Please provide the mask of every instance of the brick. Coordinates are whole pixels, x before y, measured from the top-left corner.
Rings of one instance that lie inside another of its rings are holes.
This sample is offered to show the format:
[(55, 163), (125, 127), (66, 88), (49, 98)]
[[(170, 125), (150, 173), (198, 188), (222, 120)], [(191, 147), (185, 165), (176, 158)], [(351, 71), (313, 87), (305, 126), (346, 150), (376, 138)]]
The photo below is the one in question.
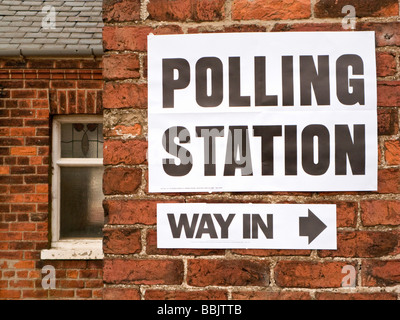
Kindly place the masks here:
[(187, 273), (187, 281), (189, 285), (202, 287), (211, 285), (224, 286), (267, 286), (269, 283), (269, 263), (265, 261), (247, 260), (224, 260), (194, 259), (188, 260)]
[[(400, 106), (400, 81), (379, 81), (378, 84), (377, 88), (378, 100), (378, 106), (385, 107), (389, 107)], [(399, 27), (400, 29), (400, 24)]]
[(24, 136), (22, 137), (30, 136), (34, 136), (35, 134), (35, 128), (11, 128), (10, 135), (13, 136)]
[(22, 297), (25, 299), (44, 299), (48, 297), (48, 293), (46, 290), (40, 289), (34, 289), (32, 290), (22, 290)]
[(114, 288), (108, 287), (110, 288), (104, 288), (103, 292), (104, 298), (104, 300), (141, 300), (141, 298), (140, 293), (138, 289), (122, 288)]
[(132, 126), (118, 125), (113, 128), (103, 130), (105, 131), (104, 135), (110, 137), (134, 138), (137, 136), (141, 135), (142, 131), (142, 126), (139, 124), (133, 124)]
[(133, 224), (156, 225), (157, 203), (161, 202), (166, 203), (173, 203), (182, 202), (182, 200), (167, 201), (149, 200), (139, 199), (141, 200), (108, 200), (104, 201), (105, 214), (108, 218), (108, 224), (122, 224), (131, 225)]
[(378, 135), (392, 135), (397, 133), (399, 129), (398, 118), (397, 109), (395, 108), (378, 108), (377, 115), (378, 113)]
[(396, 251), (399, 240), (399, 235), (388, 231), (383, 232), (373, 231), (339, 231), (337, 237), (337, 250), (322, 250), (318, 251), (318, 255), (322, 257), (358, 257), (363, 258), (378, 257), (396, 254), (395, 249)]
[(36, 223), (24, 223), (18, 222), (20, 223), (14, 223), (10, 224), (10, 231), (35, 231), (36, 229)]
[(66, 290), (60, 289), (57, 289), (53, 290), (49, 290), (49, 298), (64, 298), (62, 299), (69, 298), (73, 298), (75, 295), (75, 290), (73, 289)]
[(306, 292), (294, 291), (287, 291), (283, 292), (281, 291), (277, 292), (271, 291), (255, 291), (251, 290), (253, 291), (232, 292), (232, 299), (235, 300), (311, 300), (310, 293)]
[(110, 79), (115, 80), (119, 79), (136, 78), (140, 78), (139, 68), (140, 70), (140, 65), (139, 58), (137, 54), (115, 54), (111, 55), (104, 56), (103, 61), (104, 64), (103, 75), (105, 79)]
[(34, 110), (26, 109), (19, 109), (15, 110), (11, 110), (11, 117), (26, 117), (24, 118), (34, 117), (35, 115), (35, 114)]
[(76, 290), (76, 297), (79, 298), (88, 299), (92, 297), (92, 290), (90, 289), (80, 289)]
[(147, 254), (152, 255), (168, 255), (172, 256), (183, 255), (203, 256), (210, 255), (223, 255), (226, 251), (222, 249), (159, 249), (157, 246), (157, 234), (155, 230), (148, 230), (147, 234), (146, 249)]
[(255, 19), (260, 20), (271, 20), (280, 19), (284, 20), (309, 18), (311, 15), (311, 9), (310, 0), (302, 0), (294, 2), (290, 0), (234, 0), (232, 4), (232, 19), (237, 20), (251, 20)]
[(216, 21), (224, 19), (224, 7), (225, 1), (221, 0), (212, 1), (206, 0), (178, 0), (174, 1), (154, 0), (150, 0), (147, 6), (147, 8), (149, 15), (148, 19), (160, 21), (189, 21), (187, 20), (196, 21)]
[(0, 119), (0, 127), (20, 127), (24, 125), (24, 123), (23, 119)]
[(365, 1), (361, 0), (320, 0), (315, 3), (314, 8), (314, 13), (315, 17), (320, 18), (328, 18), (343, 17), (347, 14), (342, 13), (342, 8), (346, 5), (350, 5), (354, 6), (357, 18), (364, 17), (384, 17), (397, 16), (399, 8), (398, 1), (394, 0)]
[(363, 286), (389, 286), (398, 285), (400, 282), (400, 260), (391, 260), (387, 261), (379, 260), (368, 260), (362, 263), (362, 282)]
[(129, 107), (138, 108), (147, 108), (147, 84), (124, 83), (120, 83), (106, 82), (104, 89), (103, 104), (104, 108), (125, 108)]
[(10, 193), (34, 193), (35, 191), (35, 186), (33, 185), (19, 185), (15, 186), (11, 186), (10, 189)]
[(338, 202), (340, 203), (336, 203), (337, 209), (337, 226), (340, 227), (355, 227), (357, 222), (358, 206), (356, 202)]
[(58, 89), (71, 89), (76, 88), (76, 81), (68, 80), (55, 80), (51, 81), (51, 88)]
[(11, 206), (11, 211), (14, 212), (31, 212), (35, 211), (36, 207), (36, 205), (32, 204), (14, 204), (12, 205)]
[(19, 299), (21, 296), (21, 290), (16, 290), (4, 289), (0, 289), (0, 299)]
[(134, 139), (136, 140), (106, 140), (104, 144), (104, 164), (107, 165), (111, 164), (115, 165), (120, 164), (132, 165), (144, 163), (147, 159), (147, 141), (145, 141)]
[(343, 275), (341, 271), (344, 265), (351, 264), (343, 261), (338, 262), (328, 261), (321, 262), (309, 261), (293, 261), (284, 260), (278, 261), (274, 272), (276, 285), (280, 287), (301, 288), (336, 288), (341, 286)]
[(104, 253), (111, 254), (133, 254), (141, 252), (141, 233), (140, 229), (125, 229), (120, 228), (118, 229), (103, 229), (103, 249)]
[(395, 168), (391, 168), (393, 169), (384, 169), (378, 170), (378, 192), (381, 193), (400, 193), (400, 170)]
[(22, 184), (23, 182), (23, 177), (21, 176), (4, 176), (0, 175), (0, 184), (6, 184), (4, 185), (11, 184)]
[(373, 293), (346, 293), (324, 292), (318, 292), (315, 296), (317, 300), (397, 300), (397, 295), (394, 293), (385, 292)]
[(142, 177), (142, 173), (141, 169), (136, 168), (132, 168), (116, 167), (115, 168), (111, 167), (105, 169), (103, 177), (103, 190), (105, 195), (120, 194), (130, 194), (135, 192), (140, 185)]
[(156, 35), (169, 34), (183, 34), (181, 27), (174, 25), (164, 25), (157, 27), (153, 28), (148, 26), (120, 26), (122, 27), (105, 26), (103, 30), (103, 45), (105, 50), (114, 50), (121, 51), (125, 50), (140, 51), (147, 51), (147, 36), (151, 33)]
[(127, 259), (126, 260), (120, 259), (106, 259), (104, 262), (104, 266), (103, 270), (104, 274), (103, 278), (105, 283), (110, 283), (120, 284), (128, 283), (135, 284), (158, 285), (156, 284), (165, 285), (177, 285), (182, 283), (184, 273), (183, 262), (180, 260), (151, 260), (145, 259), (141, 260)]
[(375, 31), (375, 37), (377, 47), (390, 46), (400, 46), (400, 22), (387, 22), (385, 23), (367, 22), (364, 23), (357, 23), (356, 30), (361, 31)]
[(41, 89), (47, 89), (49, 86), (49, 81), (47, 80), (25, 80), (25, 88), (29, 88), (34, 89), (32, 88)]
[(4, 166), (0, 167), (0, 174), (2, 175), (6, 175), (10, 174), (10, 167), (8, 166)]
[(148, 289), (145, 293), (145, 300), (228, 300), (228, 292), (221, 290), (210, 290), (198, 291), (200, 290), (192, 291), (170, 290), (156, 290)]
[(386, 163), (389, 165), (400, 165), (400, 140), (388, 140), (390, 141), (385, 141), (384, 145), (385, 149), (385, 155)]
[(141, 0), (103, 0), (103, 18), (105, 22), (117, 22), (134, 21), (140, 19), (140, 10)]
[(25, 140), (26, 145), (29, 146), (48, 146), (49, 144), (49, 137), (27, 137)]
[(33, 269), (35, 265), (35, 261), (24, 260), (22, 261), (16, 262), (13, 267), (17, 269)]
[(19, 146), (23, 145), (23, 138), (13, 138), (9, 137), (11, 138), (0, 138), (0, 145), (5, 146)]
[(11, 93), (11, 97), (15, 99), (28, 98), (36, 98), (36, 94), (37, 94), (35, 90), (12, 90)]
[(77, 88), (80, 89), (102, 89), (103, 87), (103, 81), (93, 80), (81, 80), (77, 81)]
[(373, 200), (369, 201), (362, 201), (360, 206), (361, 208), (361, 221), (364, 226), (376, 226), (383, 225), (396, 226), (400, 225), (400, 201), (391, 200)]
[(262, 256), (260, 257), (273, 256), (308, 256), (311, 254), (311, 250), (290, 250), (284, 249), (286, 250), (272, 249), (231, 249), (232, 253), (241, 255)]
[(384, 77), (388, 76), (392, 76), (396, 74), (397, 70), (396, 57), (394, 53), (388, 52), (377, 52), (376, 54), (377, 66), (377, 76)]

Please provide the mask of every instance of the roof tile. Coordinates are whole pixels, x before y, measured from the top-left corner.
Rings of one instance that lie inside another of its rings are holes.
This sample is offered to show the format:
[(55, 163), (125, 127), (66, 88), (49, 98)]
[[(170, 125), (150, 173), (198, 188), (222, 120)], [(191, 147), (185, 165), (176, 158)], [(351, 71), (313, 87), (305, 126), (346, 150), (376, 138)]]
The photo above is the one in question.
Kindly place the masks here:
[[(85, 1), (59, 0), (0, 0), (0, 56), (3, 54), (8, 55), (11, 51), (24, 54), (24, 50), (30, 54), (34, 53), (43, 54), (47, 51), (54, 53), (57, 49), (61, 55), (65, 52), (71, 53), (71, 50), (78, 54), (91, 54), (94, 50), (97, 52), (102, 52), (102, 29), (103, 25), (102, 16), (102, 0), (89, 0)], [(41, 10), (46, 6), (50, 6), (54, 8), (56, 14), (55, 29), (45, 28), (42, 22), (49, 23), (49, 19), (44, 18), (52, 12)]]

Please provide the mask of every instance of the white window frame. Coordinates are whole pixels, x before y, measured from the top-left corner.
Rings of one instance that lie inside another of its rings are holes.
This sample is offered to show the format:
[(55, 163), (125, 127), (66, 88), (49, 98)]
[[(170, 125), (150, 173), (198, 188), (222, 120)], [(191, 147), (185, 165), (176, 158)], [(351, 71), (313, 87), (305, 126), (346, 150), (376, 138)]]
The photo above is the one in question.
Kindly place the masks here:
[(103, 158), (61, 158), (61, 125), (65, 123), (103, 123), (103, 117), (91, 115), (69, 115), (65, 116), (57, 116), (53, 118), (52, 131), (52, 181), (51, 222), (51, 249), (46, 249), (41, 251), (41, 260), (59, 260), (67, 259), (84, 260), (88, 259), (95, 260), (103, 259), (102, 238), (88, 238), (60, 239), (60, 172), (61, 167), (82, 167), (86, 166), (95, 167), (99, 167), (103, 166)]

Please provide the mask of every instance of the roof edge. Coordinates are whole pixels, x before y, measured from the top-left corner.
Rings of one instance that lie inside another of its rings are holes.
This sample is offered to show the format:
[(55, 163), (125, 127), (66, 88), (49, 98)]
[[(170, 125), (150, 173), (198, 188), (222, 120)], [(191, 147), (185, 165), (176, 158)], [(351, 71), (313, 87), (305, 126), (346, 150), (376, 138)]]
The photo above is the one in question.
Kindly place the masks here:
[(22, 56), (26, 57), (31, 56), (41, 56), (39, 57), (46, 56), (103, 56), (104, 52), (102, 48), (98, 47), (93, 48), (85, 49), (62, 49), (64, 50), (54, 49), (12, 49), (0, 50), (0, 57), (18, 57)]

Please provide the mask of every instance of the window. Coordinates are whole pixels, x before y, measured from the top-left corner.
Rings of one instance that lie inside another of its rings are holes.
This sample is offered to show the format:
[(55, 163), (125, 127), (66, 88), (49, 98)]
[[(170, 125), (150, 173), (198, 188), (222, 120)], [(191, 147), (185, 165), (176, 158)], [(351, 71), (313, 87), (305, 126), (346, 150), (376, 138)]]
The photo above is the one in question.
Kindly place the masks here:
[(103, 163), (103, 134), (102, 117), (94, 116), (61, 116), (53, 118), (52, 150), (52, 185), (51, 250), (42, 250), (41, 259), (99, 259), (103, 258), (102, 247), (102, 230), (104, 223), (104, 214), (102, 203), (104, 197), (102, 189)]

